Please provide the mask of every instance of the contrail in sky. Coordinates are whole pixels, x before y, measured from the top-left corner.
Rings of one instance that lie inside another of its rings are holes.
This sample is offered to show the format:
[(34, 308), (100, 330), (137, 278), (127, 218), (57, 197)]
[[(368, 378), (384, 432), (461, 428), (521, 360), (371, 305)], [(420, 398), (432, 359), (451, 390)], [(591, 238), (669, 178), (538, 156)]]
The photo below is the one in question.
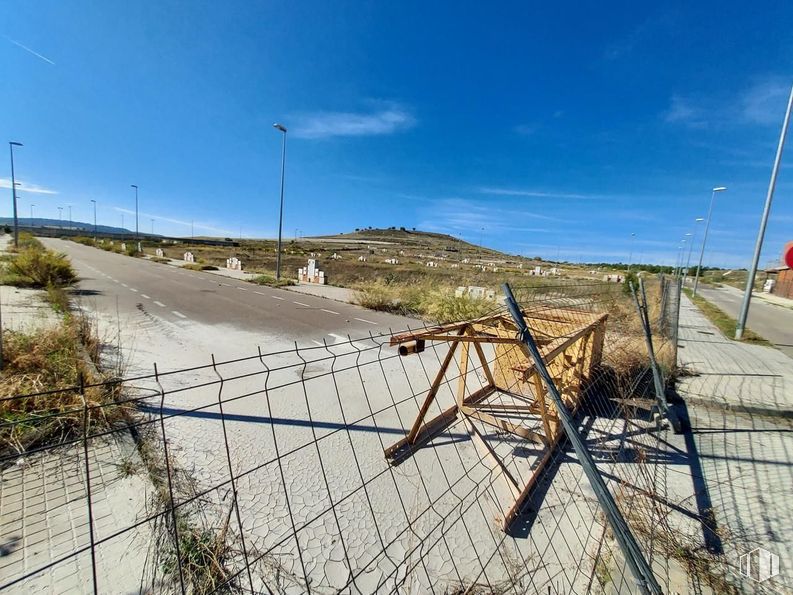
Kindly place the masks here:
[(33, 55), (50, 64), (55, 66), (55, 62), (40, 54), (28, 47), (15, 40), (8, 37), (4, 36), (8, 41)]

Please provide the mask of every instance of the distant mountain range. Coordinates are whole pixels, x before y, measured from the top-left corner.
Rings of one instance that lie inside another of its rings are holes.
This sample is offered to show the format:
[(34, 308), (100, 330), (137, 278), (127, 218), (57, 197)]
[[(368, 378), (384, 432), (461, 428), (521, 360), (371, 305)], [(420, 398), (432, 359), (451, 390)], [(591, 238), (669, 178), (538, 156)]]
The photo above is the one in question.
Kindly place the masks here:
[[(93, 233), (94, 227), (92, 223), (88, 223), (77, 221), (70, 222), (63, 220), (44, 218), (20, 218), (18, 220), (18, 225), (26, 227), (41, 227), (71, 229), (76, 231), (83, 230), (89, 233)], [(130, 234), (135, 233), (125, 228), (102, 225), (97, 225), (96, 230), (98, 233), (109, 234)], [(0, 217), (0, 225), (13, 226), (13, 217)]]

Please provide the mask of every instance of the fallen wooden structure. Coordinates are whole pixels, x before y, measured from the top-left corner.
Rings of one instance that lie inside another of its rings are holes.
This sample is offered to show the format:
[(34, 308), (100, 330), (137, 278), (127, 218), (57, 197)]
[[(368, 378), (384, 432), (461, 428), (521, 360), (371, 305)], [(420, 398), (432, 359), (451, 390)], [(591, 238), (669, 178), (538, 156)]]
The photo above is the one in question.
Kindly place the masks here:
[[(512, 497), (504, 507), (503, 526), (505, 532), (519, 512), (553, 454), (563, 434), (557, 413), (546, 394), (546, 389), (530, 357), (517, 337), (517, 328), (507, 313), (459, 323), (449, 324), (393, 336), (389, 344), (399, 346), (399, 354), (405, 356), (423, 351), (427, 341), (448, 343), (448, 350), (407, 435), (383, 452), (392, 464), (399, 464), (461, 417), (480, 455), (502, 479)], [(524, 313), (529, 327), (535, 337), (543, 359), (569, 411), (574, 413), (580, 405), (583, 385), (591, 376), (594, 367), (600, 363), (605, 333), (606, 316), (564, 307)], [(483, 424), (537, 445), (541, 452), (526, 481), (519, 481), (480, 429)], [(455, 403), (427, 421), (427, 415), (442, 386), (456, 379)]]

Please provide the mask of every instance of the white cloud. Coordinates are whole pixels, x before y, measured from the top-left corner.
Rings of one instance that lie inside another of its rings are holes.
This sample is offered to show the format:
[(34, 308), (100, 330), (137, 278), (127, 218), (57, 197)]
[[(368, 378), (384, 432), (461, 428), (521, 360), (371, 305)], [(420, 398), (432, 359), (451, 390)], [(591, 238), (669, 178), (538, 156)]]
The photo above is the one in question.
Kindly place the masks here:
[(673, 95), (670, 101), (670, 106), (663, 115), (665, 121), (669, 123), (680, 123), (695, 127), (703, 127), (707, 125), (705, 117), (705, 111), (692, 101), (690, 99), (682, 97), (678, 95)]
[[(184, 226), (188, 228), (192, 227), (195, 229), (210, 231), (229, 237), (233, 237), (238, 233), (227, 229), (219, 228), (204, 223), (187, 221), (171, 218), (140, 211), (138, 214), (140, 218), (152, 219)], [(119, 207), (113, 207), (114, 210), (120, 213), (135, 215), (136, 211), (130, 209)]]
[[(25, 183), (26, 182), (17, 181), (17, 192), (20, 193), (47, 194), (51, 195), (58, 194), (58, 192), (54, 190), (48, 189), (38, 185)], [(0, 188), (10, 189), (12, 185), (10, 178), (0, 178)]]
[(293, 135), (300, 138), (313, 139), (319, 139), (340, 136), (367, 136), (392, 134), (412, 127), (417, 121), (409, 111), (395, 103), (389, 103), (380, 110), (369, 112), (341, 112), (323, 111), (299, 115), (295, 117), (291, 129)]
[(608, 198), (607, 196), (601, 195), (542, 191), (494, 187), (480, 187), (477, 191), (483, 194), (487, 194), (503, 196), (530, 197), (535, 198), (552, 198), (575, 199), (587, 199), (585, 200)]
[(766, 125), (777, 125), (781, 124), (790, 88), (789, 81), (784, 81), (780, 79), (771, 79), (756, 83), (745, 92), (741, 100), (742, 115), (744, 119), (751, 123), (756, 123)]
[(15, 45), (31, 54), (45, 62), (55, 66), (55, 62), (24, 45), (17, 41), (6, 36), (4, 36), (9, 42)]
[(728, 127), (736, 124), (749, 125), (777, 126), (781, 124), (790, 87), (789, 80), (777, 77), (767, 77), (753, 82), (740, 92), (734, 93), (730, 97), (719, 99), (708, 96), (696, 98), (674, 94), (671, 98), (669, 108), (661, 115), (667, 123), (681, 124), (694, 128), (719, 127)]

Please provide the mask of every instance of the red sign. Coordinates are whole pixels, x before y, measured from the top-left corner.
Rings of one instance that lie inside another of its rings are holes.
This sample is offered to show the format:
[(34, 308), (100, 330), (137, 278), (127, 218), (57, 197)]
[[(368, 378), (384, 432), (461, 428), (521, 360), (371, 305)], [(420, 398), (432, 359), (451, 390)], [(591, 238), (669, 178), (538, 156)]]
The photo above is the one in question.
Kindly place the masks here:
[(783, 261), (788, 267), (793, 268), (793, 241), (786, 244), (783, 250)]

